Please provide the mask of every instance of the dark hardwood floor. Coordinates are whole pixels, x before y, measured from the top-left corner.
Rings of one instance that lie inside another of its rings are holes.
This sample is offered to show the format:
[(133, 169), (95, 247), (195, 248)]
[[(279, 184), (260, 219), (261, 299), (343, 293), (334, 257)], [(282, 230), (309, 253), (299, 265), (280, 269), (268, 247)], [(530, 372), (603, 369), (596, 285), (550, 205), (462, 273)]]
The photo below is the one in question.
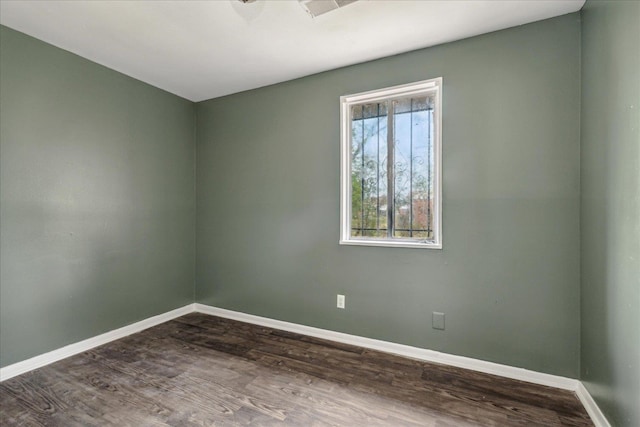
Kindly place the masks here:
[(384, 353), (206, 315), (194, 313), (0, 383), (0, 426), (167, 426), (533, 426), (593, 426), (575, 395), (570, 392), (442, 365), (408, 359)]

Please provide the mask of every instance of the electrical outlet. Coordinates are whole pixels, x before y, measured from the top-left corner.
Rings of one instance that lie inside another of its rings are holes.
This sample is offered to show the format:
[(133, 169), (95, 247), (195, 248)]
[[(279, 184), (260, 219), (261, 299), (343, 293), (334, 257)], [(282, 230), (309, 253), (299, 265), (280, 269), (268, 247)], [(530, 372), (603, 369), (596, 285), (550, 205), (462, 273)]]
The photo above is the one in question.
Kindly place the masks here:
[(338, 294), (337, 297), (337, 308), (345, 309), (345, 295), (342, 295)]
[(432, 315), (432, 325), (433, 329), (445, 330), (445, 314), (440, 312), (433, 312)]

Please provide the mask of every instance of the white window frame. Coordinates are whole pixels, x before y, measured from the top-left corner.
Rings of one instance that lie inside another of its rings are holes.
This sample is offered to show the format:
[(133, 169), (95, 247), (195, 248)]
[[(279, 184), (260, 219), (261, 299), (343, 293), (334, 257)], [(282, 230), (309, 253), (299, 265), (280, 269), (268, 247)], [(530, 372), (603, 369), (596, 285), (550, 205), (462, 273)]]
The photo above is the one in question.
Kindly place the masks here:
[[(341, 96), (340, 100), (341, 128), (341, 185), (340, 212), (341, 216), (339, 244), (346, 245), (393, 247), (437, 249), (442, 249), (442, 82), (442, 77), (427, 80), (349, 95)], [(435, 126), (433, 146), (434, 153), (434, 175), (435, 179), (433, 201), (434, 206), (433, 225), (434, 239), (429, 241), (416, 239), (351, 237), (351, 106), (355, 104), (384, 101), (393, 98), (422, 95), (423, 94), (434, 94), (434, 120)]]

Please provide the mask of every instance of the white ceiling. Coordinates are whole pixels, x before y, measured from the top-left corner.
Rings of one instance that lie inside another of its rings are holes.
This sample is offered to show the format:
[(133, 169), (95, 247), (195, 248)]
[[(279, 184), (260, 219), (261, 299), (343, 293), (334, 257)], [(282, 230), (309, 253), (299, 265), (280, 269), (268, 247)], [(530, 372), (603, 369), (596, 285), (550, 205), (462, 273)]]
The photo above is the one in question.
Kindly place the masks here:
[(577, 11), (583, 6), (585, 0), (467, 0), (463, 1), (443, 0), (362, 0), (313, 19), (303, 9), (297, 0), (258, 0), (254, 3), (243, 4), (236, 0), (182, 1), (56, 1), (1, 0), (0, 5), (0, 23), (20, 31), (192, 101), (198, 101), (259, 87), (331, 69), (468, 37)]

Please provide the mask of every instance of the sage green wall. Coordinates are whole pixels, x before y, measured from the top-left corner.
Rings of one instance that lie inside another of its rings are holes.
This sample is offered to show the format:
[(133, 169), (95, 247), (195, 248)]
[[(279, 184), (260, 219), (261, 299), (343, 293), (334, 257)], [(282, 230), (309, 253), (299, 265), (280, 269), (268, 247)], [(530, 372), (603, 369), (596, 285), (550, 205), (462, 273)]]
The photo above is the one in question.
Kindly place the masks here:
[(588, 390), (614, 426), (640, 427), (640, 149), (640, 2), (588, 1), (583, 10), (582, 45), (582, 61), (581, 174), (582, 298), (581, 377)]
[[(579, 196), (580, 14), (572, 14), (474, 38), (370, 62), (197, 104), (197, 178), (196, 301), (224, 308), (572, 377), (579, 375)], [(443, 75), (444, 250), (339, 246), (339, 96)], [(446, 331), (431, 329), (431, 311), (446, 312)], [(346, 294), (346, 310), (335, 309), (337, 292)]]
[(194, 178), (195, 107), (192, 103), (3, 26), (0, 31), (0, 138), (1, 171), (0, 342), (0, 365), (4, 366), (172, 309), (193, 302), (195, 201)]

